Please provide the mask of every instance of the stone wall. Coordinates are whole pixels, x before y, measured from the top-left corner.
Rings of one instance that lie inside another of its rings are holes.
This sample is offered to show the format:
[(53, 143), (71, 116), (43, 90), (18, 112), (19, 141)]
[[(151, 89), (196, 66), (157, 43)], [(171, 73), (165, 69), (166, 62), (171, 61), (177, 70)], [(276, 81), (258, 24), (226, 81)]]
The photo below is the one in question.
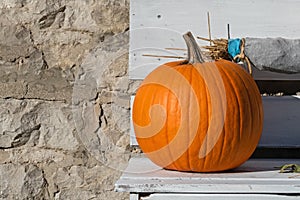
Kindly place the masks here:
[(128, 194), (114, 192), (114, 184), (125, 167), (130, 156), (129, 139), (129, 99), (134, 83), (130, 83), (127, 76), (128, 50), (129, 8), (129, 0), (0, 0), (0, 164), (0, 199), (129, 199)]

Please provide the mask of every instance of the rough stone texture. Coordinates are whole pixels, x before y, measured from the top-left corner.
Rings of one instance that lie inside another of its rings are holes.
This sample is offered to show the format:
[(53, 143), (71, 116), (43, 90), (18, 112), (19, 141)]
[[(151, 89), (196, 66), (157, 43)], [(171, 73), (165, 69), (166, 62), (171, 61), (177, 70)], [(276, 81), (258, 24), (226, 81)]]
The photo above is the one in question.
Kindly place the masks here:
[(256, 67), (260, 70), (266, 70), (284, 73), (300, 73), (300, 40), (298, 39), (271, 38), (246, 38), (245, 49), (245, 53), (251, 61), (255, 67)]
[(138, 84), (128, 80), (127, 75), (128, 51), (129, 1), (87, 0), (82, 1), (68, 0), (1, 0), (0, 5), (0, 162), (0, 199), (129, 199), (128, 194), (114, 192), (114, 184), (125, 167), (131, 154), (129, 143), (129, 97), (134, 91)]
[(56, 102), (37, 100), (20, 100), (2, 99), (0, 102), (0, 120), (1, 124), (0, 129), (0, 149), (9, 149), (24, 146), (24, 145), (31, 146), (36, 146), (48, 148), (53, 148), (65, 150), (76, 150), (79, 144), (73, 134), (77, 130), (70, 124), (71, 122), (67, 119), (72, 117), (71, 113), (67, 113), (70, 109), (67, 105)]
[(32, 164), (28, 164), (24, 165), (8, 163), (10, 164), (6, 164), (0, 165), (0, 171), (1, 183), (0, 187), (1, 191), (0, 198), (3, 199), (19, 199), (21, 195), (23, 199), (41, 199), (48, 196), (47, 189), (47, 183), (44, 177), (43, 171), (36, 166)]

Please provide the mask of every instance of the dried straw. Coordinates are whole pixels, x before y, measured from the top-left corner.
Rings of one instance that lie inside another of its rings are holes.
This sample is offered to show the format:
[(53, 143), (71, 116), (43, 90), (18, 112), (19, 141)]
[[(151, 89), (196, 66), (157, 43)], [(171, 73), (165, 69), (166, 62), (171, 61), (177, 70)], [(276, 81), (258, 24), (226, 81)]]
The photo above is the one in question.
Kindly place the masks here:
[(209, 55), (213, 60), (217, 60), (223, 58), (221, 59), (231, 60), (230, 56), (229, 55), (227, 50), (228, 46), (228, 40), (226, 39), (220, 38), (222, 39), (209, 39), (201, 37), (198, 36), (197, 38), (201, 40), (208, 41), (212, 43), (212, 45), (208, 46), (203, 46), (201, 47), (207, 50)]
[[(201, 40), (211, 42), (211, 45), (207, 46), (201, 46), (202, 50), (203, 49), (207, 51), (202, 51), (203, 56), (207, 59), (206, 60), (216, 60), (222, 59), (231, 60), (231, 59), (227, 50), (228, 46), (228, 40), (226, 39), (220, 38), (222, 39), (210, 39), (198, 36), (197, 38)], [(183, 59), (186, 57), (180, 56), (175, 56), (159, 55), (143, 54), (143, 56), (153, 57), (168, 58)], [(168, 50), (187, 51), (186, 49), (180, 48), (166, 48), (164, 49)]]
[(142, 54), (142, 56), (151, 57), (166, 58), (170, 58), (181, 59), (185, 59), (185, 57), (181, 56), (176, 56), (162, 55), (147, 54)]

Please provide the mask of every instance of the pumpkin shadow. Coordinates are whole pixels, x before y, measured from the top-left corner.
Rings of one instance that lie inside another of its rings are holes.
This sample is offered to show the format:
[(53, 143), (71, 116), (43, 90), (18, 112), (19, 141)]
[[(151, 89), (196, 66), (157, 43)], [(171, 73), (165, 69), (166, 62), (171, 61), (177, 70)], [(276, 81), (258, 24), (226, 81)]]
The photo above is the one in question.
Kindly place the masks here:
[[(222, 171), (214, 172), (201, 172), (185, 171), (180, 173), (200, 174), (231, 174), (240, 173), (238, 174), (244, 173), (267, 172), (274, 171), (279, 173), (281, 166), (291, 162), (295, 163), (295, 158), (294, 160), (280, 159), (251, 159), (246, 162), (240, 166), (236, 168)], [(169, 171), (174, 171), (175, 173), (175, 170), (166, 170)], [(298, 162), (300, 163), (300, 158)]]

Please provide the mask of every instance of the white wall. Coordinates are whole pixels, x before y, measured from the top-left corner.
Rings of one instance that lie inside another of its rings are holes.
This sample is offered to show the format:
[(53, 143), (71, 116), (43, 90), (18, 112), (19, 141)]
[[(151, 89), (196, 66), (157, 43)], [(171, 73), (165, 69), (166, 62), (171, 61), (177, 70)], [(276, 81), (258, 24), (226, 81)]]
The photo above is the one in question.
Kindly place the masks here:
[(198, 36), (208, 37), (207, 12), (210, 12), (211, 30), (213, 38), (227, 38), (227, 24), (230, 24), (231, 30), (231, 37), (271, 37), (300, 38), (300, 0), (228, 0), (165, 0), (164, 1), (158, 0), (131, 0), (130, 23), (130, 28), (131, 32), (130, 39), (130, 62), (129, 66), (131, 79), (142, 79), (151, 71), (156, 67), (161, 64), (175, 59), (160, 59), (141, 56), (143, 54), (176, 55), (184, 56), (182, 51), (167, 51), (163, 48), (170, 47), (186, 48), (181, 35), (189, 30)]

